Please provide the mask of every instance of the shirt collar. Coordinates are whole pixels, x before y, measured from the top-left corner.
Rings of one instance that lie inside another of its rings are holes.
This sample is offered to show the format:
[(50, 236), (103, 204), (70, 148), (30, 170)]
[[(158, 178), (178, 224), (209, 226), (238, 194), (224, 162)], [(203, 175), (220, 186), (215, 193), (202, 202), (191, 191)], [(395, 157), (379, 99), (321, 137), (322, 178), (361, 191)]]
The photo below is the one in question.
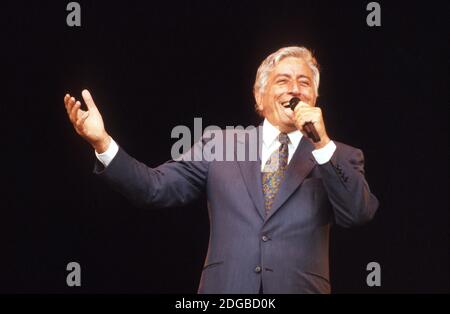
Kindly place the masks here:
[[(280, 133), (280, 131), (266, 119), (265, 119), (263, 123), (263, 142), (266, 147), (269, 147), (277, 138)], [(303, 135), (299, 130), (296, 130), (289, 133), (288, 134), (290, 140), (292, 144), (295, 148), (297, 147)]]

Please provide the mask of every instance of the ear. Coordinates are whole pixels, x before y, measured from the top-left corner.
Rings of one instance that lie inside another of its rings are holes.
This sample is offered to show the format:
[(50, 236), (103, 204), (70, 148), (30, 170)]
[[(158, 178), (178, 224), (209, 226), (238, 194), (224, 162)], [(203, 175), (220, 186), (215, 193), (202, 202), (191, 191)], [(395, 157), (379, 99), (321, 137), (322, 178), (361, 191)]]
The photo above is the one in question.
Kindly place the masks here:
[(256, 107), (258, 110), (258, 111), (262, 112), (263, 108), (262, 103), (262, 93), (261, 93), (258, 91), (254, 90), (254, 95), (256, 103)]

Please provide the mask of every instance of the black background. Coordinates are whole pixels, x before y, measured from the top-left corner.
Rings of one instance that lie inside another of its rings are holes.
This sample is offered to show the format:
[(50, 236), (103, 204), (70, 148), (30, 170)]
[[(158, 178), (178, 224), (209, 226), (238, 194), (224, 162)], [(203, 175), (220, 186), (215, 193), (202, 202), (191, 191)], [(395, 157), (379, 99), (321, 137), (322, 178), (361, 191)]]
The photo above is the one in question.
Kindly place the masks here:
[[(333, 139), (361, 148), (365, 152), (367, 180), (381, 204), (375, 219), (367, 226), (348, 230), (333, 228), (331, 245), (331, 282), (335, 293), (449, 292), (448, 135), (448, 57), (447, 6), (442, 2), (406, 2), (380, 1), (382, 27), (367, 27), (367, 1), (177, 1), (155, 2), (131, 1), (81, 1), (82, 28), (66, 26), (66, 2), (10, 2), (4, 4), (1, 12), (2, 34), (1, 158), (2, 172), (0, 235), (0, 293), (195, 293), (198, 284), (209, 235), (207, 211), (204, 198), (188, 207), (149, 211), (133, 207), (128, 201), (99, 182), (92, 173), (94, 152), (74, 131), (66, 115), (62, 99), (67, 91), (79, 98), (82, 88), (89, 88), (104, 118), (108, 132), (133, 156), (153, 167), (170, 158), (172, 128), (181, 124), (193, 128), (193, 117), (202, 117), (204, 126), (250, 125), (260, 122), (253, 109), (252, 87), (257, 67), (267, 55), (283, 46), (304, 45), (313, 49), (321, 66), (321, 78), (319, 104), (323, 109), (328, 132)], [(82, 287), (66, 287), (66, 264), (72, 261), (80, 262), (82, 269)], [(372, 288), (366, 286), (366, 264), (372, 261), (380, 263), (382, 271), (382, 287)]]

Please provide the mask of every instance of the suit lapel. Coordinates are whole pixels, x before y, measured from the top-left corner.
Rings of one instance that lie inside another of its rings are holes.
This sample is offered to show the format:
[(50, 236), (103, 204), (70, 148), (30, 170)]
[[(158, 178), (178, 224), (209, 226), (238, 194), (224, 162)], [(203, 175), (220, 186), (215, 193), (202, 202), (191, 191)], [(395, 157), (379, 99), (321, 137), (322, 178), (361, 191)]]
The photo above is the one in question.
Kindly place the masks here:
[[(261, 159), (260, 159), (262, 147), (262, 124), (257, 129), (257, 146), (258, 152), (256, 161), (237, 161), (238, 165), (239, 165), (242, 176), (248, 192), (259, 214), (263, 220), (265, 219), (264, 206), (264, 197), (262, 189), (261, 168)], [(242, 149), (246, 152), (247, 159), (249, 155), (249, 145), (253, 144), (249, 142), (245, 137), (245, 131), (243, 136), (238, 136), (237, 141), (237, 150)], [(236, 155), (235, 156), (236, 160), (237, 160)]]
[(269, 214), (266, 220), (268, 220), (287, 200), (309, 174), (314, 167), (316, 163), (312, 153), (314, 147), (310, 140), (303, 136), (290, 162), (286, 171), (286, 175), (275, 198)]

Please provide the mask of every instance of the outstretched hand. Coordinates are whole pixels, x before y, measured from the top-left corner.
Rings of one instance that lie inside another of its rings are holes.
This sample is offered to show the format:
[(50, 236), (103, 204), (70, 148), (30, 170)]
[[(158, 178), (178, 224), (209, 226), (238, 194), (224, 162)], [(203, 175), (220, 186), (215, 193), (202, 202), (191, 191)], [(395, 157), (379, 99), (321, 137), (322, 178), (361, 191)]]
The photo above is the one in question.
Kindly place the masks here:
[(66, 94), (64, 98), (65, 107), (70, 120), (76, 132), (94, 147), (95, 150), (99, 153), (106, 151), (110, 143), (111, 139), (105, 129), (102, 117), (89, 91), (85, 89), (82, 92), (82, 96), (87, 107), (87, 110), (81, 110), (81, 102), (77, 100), (69, 94)]

